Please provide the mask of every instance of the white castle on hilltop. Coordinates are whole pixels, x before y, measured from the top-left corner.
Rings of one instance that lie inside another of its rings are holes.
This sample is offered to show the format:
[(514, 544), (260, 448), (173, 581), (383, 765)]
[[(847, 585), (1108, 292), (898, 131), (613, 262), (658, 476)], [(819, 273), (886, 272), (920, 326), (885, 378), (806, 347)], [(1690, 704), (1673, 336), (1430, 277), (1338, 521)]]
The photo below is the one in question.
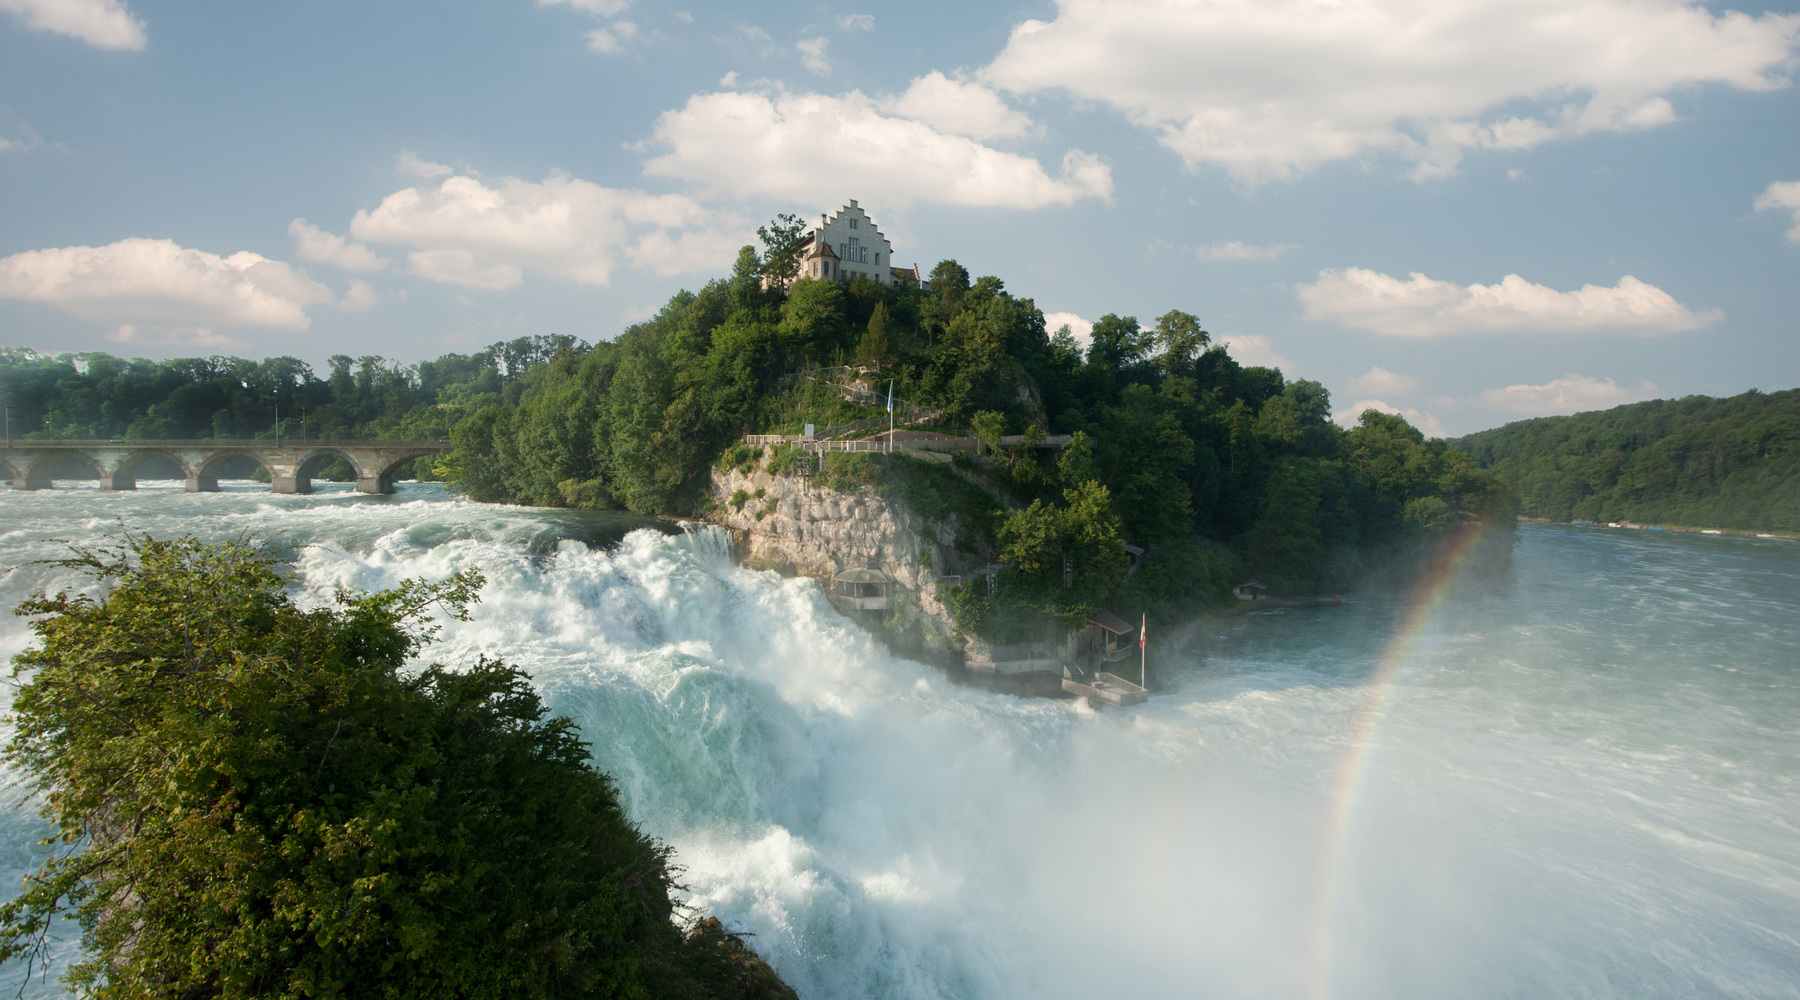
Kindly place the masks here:
[(892, 245), (854, 198), (833, 216), (828, 218), (822, 213), (819, 227), (806, 234), (802, 243), (800, 276), (822, 280), (846, 281), (859, 277), (890, 285), (900, 281), (919, 282), (918, 266), (907, 268), (894, 266)]

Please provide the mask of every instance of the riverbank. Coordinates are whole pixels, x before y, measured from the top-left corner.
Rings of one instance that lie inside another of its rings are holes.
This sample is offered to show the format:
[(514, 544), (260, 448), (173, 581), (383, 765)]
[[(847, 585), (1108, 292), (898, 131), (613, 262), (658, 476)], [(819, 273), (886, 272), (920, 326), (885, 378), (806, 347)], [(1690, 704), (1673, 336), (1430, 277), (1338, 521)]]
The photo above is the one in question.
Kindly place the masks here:
[(1550, 519), (1520, 515), (1519, 520), (1549, 524), (1565, 524), (1573, 526), (1633, 530), (1664, 531), (1672, 533), (1718, 536), (1746, 537), (1800, 541), (1800, 534), (1775, 532), (1769, 533), (1738, 529), (1726, 529), (1687, 525), (1665, 524), (1642, 524), (1629, 521), (1609, 522), (1597, 522), (1581, 520), (1567, 521), (1554, 521)]

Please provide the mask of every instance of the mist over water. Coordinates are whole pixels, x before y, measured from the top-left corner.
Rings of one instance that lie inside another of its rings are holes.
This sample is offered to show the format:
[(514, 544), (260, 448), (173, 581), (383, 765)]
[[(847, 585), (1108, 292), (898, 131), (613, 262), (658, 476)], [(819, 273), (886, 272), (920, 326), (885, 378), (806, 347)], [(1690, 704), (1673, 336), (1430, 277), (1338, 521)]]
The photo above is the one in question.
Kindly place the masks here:
[[(1800, 997), (1800, 544), (1525, 524), (1509, 571), (1456, 582), (1405, 662), (1351, 809), (1336, 882), (1323, 886), (1321, 839), (1336, 777), (1375, 668), (1405, 610), (1404, 594), (1352, 594), (1344, 607), (1252, 614), (1152, 635), (1151, 670), (1166, 690), (1141, 708), (1095, 712), (1074, 701), (1023, 699), (954, 685), (936, 670), (893, 657), (830, 606), (815, 583), (736, 568), (716, 531), (666, 535), (636, 518), (467, 504), (420, 485), (387, 499), (343, 493), (281, 498), (245, 484), (224, 493), (0, 493), (0, 604), (76, 580), (32, 561), (123, 533), (259, 539), (295, 546), (294, 586), (306, 602), (327, 602), (336, 586), (374, 588), (478, 566), (489, 579), (473, 621), (450, 624), (430, 658), (454, 665), (492, 654), (529, 669), (556, 711), (574, 717), (638, 823), (674, 846), (694, 903), (742, 931), (804, 997), (1304, 997), (1313, 978), (1307, 930), (1316, 900), (1331, 899), (1324, 979), (1330, 997)], [(42, 825), (29, 808), (0, 813), (0, 881), (8, 892), (33, 859)], [(0, 618), (0, 654), (10, 657), (30, 641), (22, 619)], [(22, 797), (16, 776), (5, 774), (7, 805)]]

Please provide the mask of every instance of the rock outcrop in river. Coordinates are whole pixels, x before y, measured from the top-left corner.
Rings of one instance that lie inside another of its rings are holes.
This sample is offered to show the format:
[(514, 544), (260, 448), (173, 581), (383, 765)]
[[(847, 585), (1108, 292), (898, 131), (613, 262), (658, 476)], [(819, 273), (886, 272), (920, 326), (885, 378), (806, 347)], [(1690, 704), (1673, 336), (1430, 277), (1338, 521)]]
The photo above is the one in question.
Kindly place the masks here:
[[(889, 639), (915, 653), (925, 651), (960, 660), (964, 643), (948, 610), (933, 594), (937, 582), (962, 570), (970, 557), (955, 546), (959, 526), (955, 515), (930, 523), (897, 499), (884, 498), (868, 487), (845, 493), (793, 476), (771, 474), (759, 466), (747, 474), (736, 468), (713, 471), (712, 493), (715, 505), (708, 518), (736, 532), (739, 560), (745, 565), (815, 578), (829, 591), (833, 575), (846, 569), (867, 568), (881, 571), (895, 581), (895, 607), (881, 620)], [(740, 491), (749, 498), (736, 505), (731, 501)]]

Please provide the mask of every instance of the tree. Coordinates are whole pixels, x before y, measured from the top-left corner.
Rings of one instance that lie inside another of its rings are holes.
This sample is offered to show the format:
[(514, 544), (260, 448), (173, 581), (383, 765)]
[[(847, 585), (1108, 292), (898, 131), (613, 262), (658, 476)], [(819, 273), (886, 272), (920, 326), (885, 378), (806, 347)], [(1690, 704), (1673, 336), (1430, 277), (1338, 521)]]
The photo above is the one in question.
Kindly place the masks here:
[[(1119, 519), (1112, 509), (1112, 497), (1104, 486), (1089, 479), (1063, 492), (1063, 504), (1051, 505), (1040, 499), (1009, 516), (998, 531), (1002, 559), (1012, 564), (1032, 589), (1045, 596), (1061, 596), (1056, 592), (1065, 589), (1072, 591), (1067, 598), (1076, 606), (1057, 610), (1057, 614), (1085, 616), (1099, 599), (1122, 577), (1129, 563), (1120, 534)], [(1072, 574), (1064, 589), (1063, 571), (1066, 559)]]
[(1116, 372), (1142, 361), (1155, 341), (1152, 335), (1141, 330), (1135, 317), (1122, 317), (1108, 313), (1095, 322), (1092, 333), (1092, 342), (1088, 354), (1089, 363)]
[(757, 234), (764, 248), (761, 260), (761, 273), (771, 286), (786, 290), (799, 274), (801, 266), (801, 249), (805, 242), (804, 237), (806, 225), (797, 215), (782, 213), (767, 225), (758, 228)]
[(857, 353), (859, 358), (880, 364), (888, 357), (891, 351), (891, 344), (888, 313), (885, 304), (877, 303), (867, 326), (867, 331), (860, 340)]
[(1171, 310), (1159, 318), (1153, 332), (1155, 343), (1162, 348), (1161, 366), (1166, 373), (1172, 375), (1187, 373), (1204, 348), (1211, 342), (1210, 334), (1201, 328), (1197, 317), (1178, 310)]
[(609, 780), (594, 770), (570, 720), (549, 717), (523, 672), (486, 659), (459, 671), (407, 665), (433, 635), (431, 608), (464, 618), (482, 580), (471, 572), (373, 594), (340, 593), (337, 607), (305, 611), (292, 603), (272, 559), (238, 543), (210, 547), (192, 539), (137, 541), (124, 550), (72, 559), (113, 584), (104, 599), (60, 594), (24, 603), (42, 647), (15, 657), (17, 731), (5, 755), (40, 791), (61, 848), (0, 912), (0, 959), (30, 954), (59, 913), (80, 920), (87, 955), (67, 976), (76, 991), (110, 998), (731, 996), (792, 997), (767, 968), (705, 926), (686, 936), (672, 923), (670, 854), (628, 823)]
[(990, 411), (982, 411), (975, 414), (971, 420), (971, 425), (976, 437), (989, 454), (998, 454), (1005, 428), (1005, 415), (998, 412)]

